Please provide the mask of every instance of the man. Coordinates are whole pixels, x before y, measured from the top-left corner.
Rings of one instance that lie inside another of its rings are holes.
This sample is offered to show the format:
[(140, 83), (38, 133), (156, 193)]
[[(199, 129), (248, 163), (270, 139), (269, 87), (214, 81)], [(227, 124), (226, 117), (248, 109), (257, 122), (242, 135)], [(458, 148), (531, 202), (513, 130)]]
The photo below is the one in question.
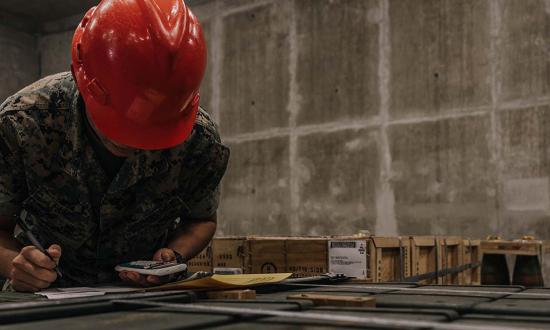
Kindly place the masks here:
[[(134, 272), (115, 273), (114, 268), (118, 263), (147, 259), (170, 261), (180, 257), (185, 261), (202, 250), (215, 233), (219, 192), (218, 185), (226, 169), (229, 151), (220, 141), (216, 127), (206, 113), (199, 109), (199, 87), (205, 71), (206, 51), (200, 24), (182, 0), (105, 0), (88, 12), (77, 29), (73, 41), (71, 73), (63, 73), (45, 78), (10, 97), (0, 107), (0, 272), (15, 290), (32, 292), (52, 286), (91, 285), (122, 280), (145, 286), (159, 284), (161, 279), (154, 276), (142, 276)], [(48, 251), (54, 261), (32, 245), (19, 228), (18, 222), (24, 223)], [(63, 276), (58, 278), (54, 269), (58, 262)]]

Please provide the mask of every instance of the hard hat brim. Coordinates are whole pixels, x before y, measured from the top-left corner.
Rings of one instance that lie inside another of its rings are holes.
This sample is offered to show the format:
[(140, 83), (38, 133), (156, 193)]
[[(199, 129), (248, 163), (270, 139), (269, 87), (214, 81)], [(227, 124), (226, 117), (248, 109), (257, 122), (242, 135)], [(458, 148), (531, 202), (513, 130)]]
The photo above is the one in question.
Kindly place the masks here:
[(88, 112), (94, 124), (104, 136), (118, 144), (137, 149), (148, 150), (155, 150), (170, 149), (184, 142), (191, 135), (195, 123), (199, 108), (198, 103), (179, 119), (168, 122), (151, 125), (141, 125), (121, 116), (121, 118), (111, 118), (120, 116), (120, 113), (109, 111), (93, 110)]

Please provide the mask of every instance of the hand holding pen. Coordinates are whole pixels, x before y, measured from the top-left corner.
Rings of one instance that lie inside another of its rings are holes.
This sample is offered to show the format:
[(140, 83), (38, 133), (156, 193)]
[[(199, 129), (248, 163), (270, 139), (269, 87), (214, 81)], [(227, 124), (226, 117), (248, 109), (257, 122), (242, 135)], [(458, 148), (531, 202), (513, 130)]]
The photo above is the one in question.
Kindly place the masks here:
[(55, 253), (56, 248), (59, 252), (59, 257), (57, 257), (57, 261), (52, 255), (52, 254), (41, 245), (32, 233), (32, 232), (28, 230), (24, 232), (28, 238), (35, 248), (36, 248), (45, 255), (52, 261), (56, 264), (54, 269), (57, 275), (61, 278), (62, 276), (61, 272), (58, 265), (60, 254), (61, 256), (61, 248), (57, 245), (53, 245), (49, 248), (50, 250), (53, 246), (54, 248), (54, 255)]
[(55, 270), (59, 259), (61, 256), (61, 248), (55, 244), (50, 246), (46, 252), (50, 257), (34, 246), (25, 246), (12, 261), (12, 269), (10, 275), (11, 282), (15, 290), (26, 292), (35, 292), (49, 287), (59, 277)]
[(12, 269), (10, 275), (12, 285), (17, 291), (34, 292), (44, 289), (50, 286), (57, 278), (62, 276), (58, 267), (58, 263), (62, 253), (60, 245), (53, 244), (46, 250), (27, 227), (24, 221), (26, 217), (26, 212), (22, 212), (21, 219), (17, 219), (17, 223), (22, 232), (24, 233), (32, 245), (24, 247), (12, 261)]

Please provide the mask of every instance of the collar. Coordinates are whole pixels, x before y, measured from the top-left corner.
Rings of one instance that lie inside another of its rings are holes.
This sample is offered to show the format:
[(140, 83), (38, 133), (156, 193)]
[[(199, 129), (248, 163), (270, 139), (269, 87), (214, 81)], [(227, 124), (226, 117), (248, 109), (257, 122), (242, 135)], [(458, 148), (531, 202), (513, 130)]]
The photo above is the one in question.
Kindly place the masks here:
[[(97, 172), (90, 166), (100, 166), (98, 161), (85, 133), (85, 123), (79, 110), (82, 100), (75, 84), (70, 107), (67, 112), (64, 123), (67, 128), (65, 136), (63, 140), (57, 157), (61, 164), (63, 171), (78, 181), (82, 180), (84, 173), (92, 173)], [(180, 156), (179, 150), (186, 147), (187, 141), (182, 146), (174, 149), (156, 151), (139, 150), (126, 159), (120, 170), (111, 183), (109, 188), (109, 192), (116, 192), (125, 190), (143, 180), (147, 178), (158, 176), (165, 172), (171, 167), (171, 163), (175, 163)]]
[(75, 84), (69, 109), (68, 109), (64, 119), (64, 127), (66, 127), (66, 134), (60, 146), (59, 155), (58, 159), (62, 162), (64, 172), (76, 179), (80, 179), (81, 177), (83, 168), (81, 166), (85, 150), (85, 146), (83, 143), (85, 138), (84, 129), (84, 123), (78, 111), (79, 103), (79, 96), (80, 96)]

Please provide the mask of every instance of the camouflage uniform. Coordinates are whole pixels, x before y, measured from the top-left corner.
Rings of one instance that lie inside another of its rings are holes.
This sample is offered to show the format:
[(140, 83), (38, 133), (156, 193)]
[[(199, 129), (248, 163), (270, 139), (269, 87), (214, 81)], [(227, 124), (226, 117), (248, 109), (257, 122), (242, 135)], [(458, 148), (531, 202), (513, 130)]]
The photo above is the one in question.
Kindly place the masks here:
[[(27, 213), (26, 223), (45, 247), (55, 243), (61, 245), (63, 253), (60, 263), (64, 276), (54, 285), (63, 286), (102, 283), (115, 280), (114, 266), (122, 262), (152, 257), (155, 251), (164, 246), (180, 219), (184, 221), (212, 216), (217, 209), (219, 196), (218, 185), (225, 171), (229, 156), (229, 149), (222, 145), (215, 125), (206, 113), (201, 110), (191, 135), (183, 144), (172, 149), (159, 151), (137, 151), (125, 161), (115, 178), (111, 181), (98, 162), (86, 134), (82, 116), (79, 112), (79, 93), (70, 73), (61, 73), (40, 80), (7, 99), (0, 107), (0, 215), (19, 214), (23, 208)], [(24, 246), (29, 244), (21, 234), (17, 238)]]

